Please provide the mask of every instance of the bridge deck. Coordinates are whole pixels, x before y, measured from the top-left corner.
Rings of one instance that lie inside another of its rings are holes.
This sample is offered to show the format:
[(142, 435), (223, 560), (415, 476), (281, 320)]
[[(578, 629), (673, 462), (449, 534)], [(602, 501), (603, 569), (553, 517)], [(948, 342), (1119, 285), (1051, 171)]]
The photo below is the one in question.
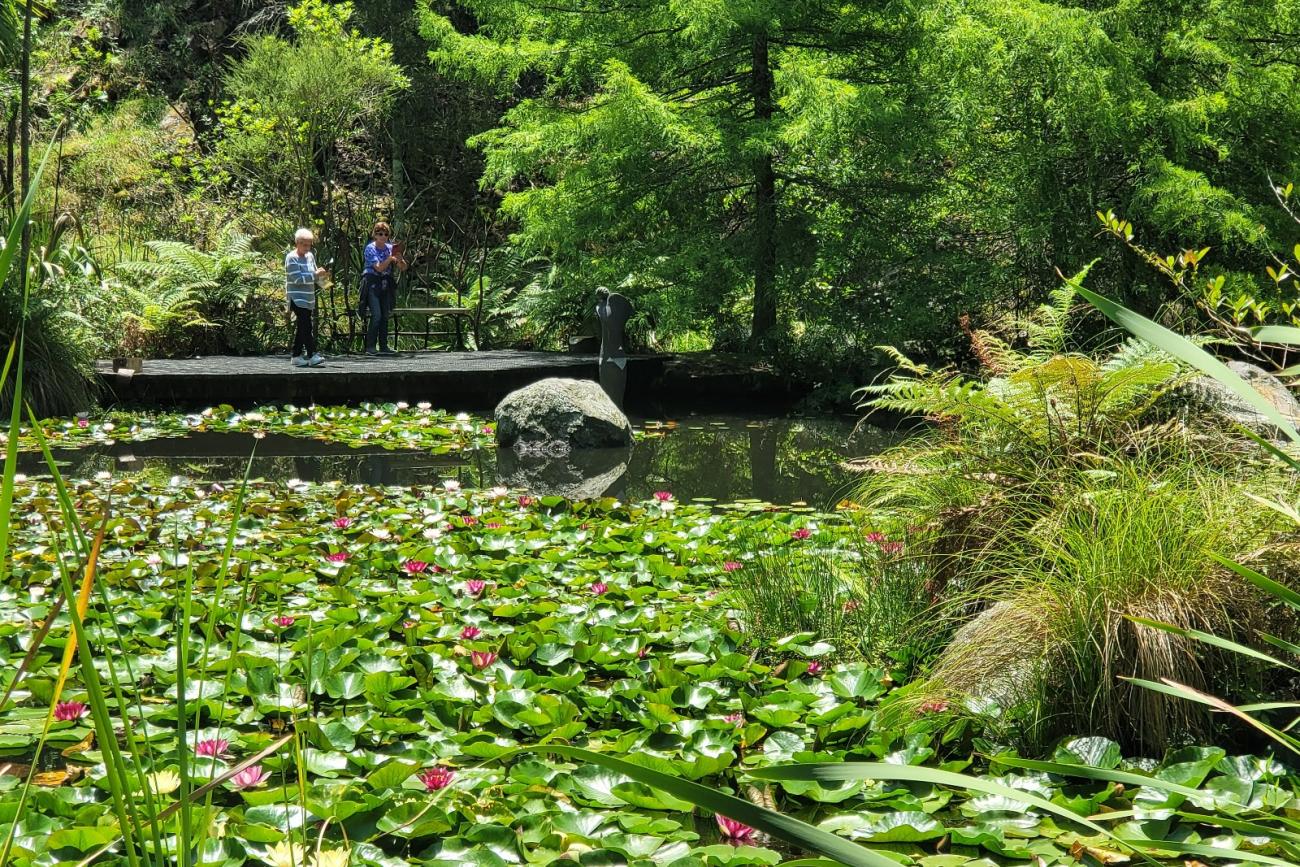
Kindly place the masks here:
[[(226, 404), (242, 406), (271, 403), (342, 404), (370, 401), (427, 401), (442, 408), (493, 408), (507, 393), (546, 377), (598, 379), (597, 358), (591, 355), (503, 350), (499, 351), (405, 353), (396, 357), (339, 356), (316, 368), (294, 368), (287, 357), (244, 357), (222, 356), (175, 360), (145, 360), (141, 372), (115, 372), (110, 361), (99, 362), (100, 379), (119, 403), (187, 407)], [(629, 357), (627, 401), (631, 407), (682, 406), (731, 407), (788, 403), (798, 396), (771, 371), (734, 357), (709, 354), (696, 356), (657, 355)]]

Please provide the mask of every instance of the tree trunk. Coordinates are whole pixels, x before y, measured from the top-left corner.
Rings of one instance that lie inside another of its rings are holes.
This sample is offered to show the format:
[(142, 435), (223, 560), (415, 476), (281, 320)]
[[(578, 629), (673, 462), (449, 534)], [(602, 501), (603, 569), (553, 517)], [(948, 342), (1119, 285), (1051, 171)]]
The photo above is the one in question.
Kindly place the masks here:
[[(750, 347), (757, 348), (777, 322), (776, 278), (777, 260), (775, 243), (777, 226), (776, 203), (776, 184), (772, 153), (768, 151), (757, 159), (755, 167), (755, 207), (753, 240), (754, 246), (754, 291)], [(773, 98), (774, 79), (769, 56), (769, 44), (767, 32), (756, 33), (753, 41), (751, 87), (756, 123), (765, 128), (774, 114)]]

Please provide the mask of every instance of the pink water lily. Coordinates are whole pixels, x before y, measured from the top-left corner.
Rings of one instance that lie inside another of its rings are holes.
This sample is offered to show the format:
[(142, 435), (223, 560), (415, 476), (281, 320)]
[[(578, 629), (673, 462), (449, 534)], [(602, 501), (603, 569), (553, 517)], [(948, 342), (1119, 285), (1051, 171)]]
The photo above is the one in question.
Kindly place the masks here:
[(672, 493), (667, 491), (658, 491), (653, 493), (653, 498), (660, 503), (670, 502), (673, 498)]
[(223, 759), (228, 757), (230, 744), (229, 740), (222, 738), (214, 738), (198, 741), (195, 745), (194, 751), (196, 756), (216, 758)]
[(425, 786), (428, 792), (438, 791), (445, 788), (453, 781), (455, 774), (453, 770), (441, 766), (437, 766), (421, 772), (417, 777)]
[(472, 596), (478, 596), (484, 592), (487, 585), (485, 581), (477, 579), (470, 579), (465, 582), (465, 588), (467, 593)]
[(325, 558), (329, 563), (340, 564), (345, 562), (349, 559), (350, 555), (347, 551), (339, 551), (325, 555)]
[(475, 626), (471, 625), (467, 625), (462, 630), (460, 634), (461, 639), (466, 640), (473, 640), (477, 638), (482, 634), (482, 630)]
[(337, 529), (347, 529), (353, 525), (353, 521), (352, 517), (342, 516), (334, 519), (333, 526)]
[(233, 776), (230, 781), (234, 788), (242, 790), (257, 787), (265, 784), (270, 779), (270, 774), (259, 765), (255, 764), (248, 767)]
[(292, 626), (295, 621), (295, 617), (288, 615), (278, 615), (271, 619), (272, 624), (279, 627), (286, 628)]
[(481, 433), (486, 435), (490, 435), (494, 432), (493, 428), (489, 425), (484, 425), (481, 429)]
[(484, 525), (486, 529), (501, 529), (503, 525), (499, 522), (486, 522)]
[(603, 595), (609, 590), (609, 586), (606, 583), (597, 581), (591, 585), (591, 592), (596, 595)]
[(886, 541), (886, 537), (884, 533), (877, 531), (866, 533), (865, 540), (874, 544), (880, 544)]
[(745, 715), (741, 712), (734, 712), (723, 717), (723, 721), (730, 723), (739, 728), (745, 724)]
[(527, 508), (534, 504), (535, 500), (532, 496), (522, 495), (518, 497), (517, 503), (522, 508)]
[(436, 574), (441, 574), (445, 573), (449, 571), (448, 569), (442, 566), (434, 563), (431, 567), (431, 571)]
[(475, 516), (466, 515), (461, 517), (462, 524), (466, 527), (472, 527), (478, 525), (478, 520)]
[(811, 537), (812, 531), (807, 528), (800, 528), (791, 532), (791, 538), (797, 540), (805, 540)]
[(56, 704), (54, 712), (54, 719), (57, 721), (71, 721), (83, 718), (89, 714), (89, 709), (86, 703), (78, 701), (64, 701)]
[(89, 423), (88, 419), (84, 418), (77, 418), (77, 426), (83, 429), (89, 427)]
[(809, 662), (806, 669), (807, 673), (814, 676), (818, 675), (823, 671), (823, 667), (821, 663), (815, 660)]
[(471, 658), (472, 663), (476, 669), (484, 669), (489, 666), (497, 660), (498, 656), (497, 652), (487, 651), (472, 651)]
[(425, 572), (428, 568), (427, 562), (412, 559), (406, 561), (403, 565), (403, 569), (408, 573), (413, 575)]
[(739, 570), (743, 567), (742, 563), (735, 561), (725, 561), (722, 565), (723, 571), (730, 573)]
[(740, 845), (750, 843), (755, 832), (753, 828), (740, 822), (718, 814), (715, 819), (720, 830), (723, 840), (734, 845)]
[(638, 650), (637, 655), (639, 659), (644, 659), (648, 657), (649, 653), (649, 649), (647, 646), (643, 646)]

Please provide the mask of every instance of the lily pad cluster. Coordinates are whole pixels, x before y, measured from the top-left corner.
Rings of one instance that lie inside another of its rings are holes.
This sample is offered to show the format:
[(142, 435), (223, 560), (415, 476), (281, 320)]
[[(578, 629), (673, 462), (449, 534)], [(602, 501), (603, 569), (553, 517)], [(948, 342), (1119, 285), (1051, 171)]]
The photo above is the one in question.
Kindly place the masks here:
[[(187, 833), (209, 866), (318, 867), (477, 864), (771, 865), (803, 854), (611, 770), (517, 747), (576, 744), (749, 797), (880, 851), (899, 863), (925, 865), (1107, 863), (1129, 857), (1113, 841), (1012, 799), (935, 785), (877, 781), (764, 783), (749, 772), (789, 763), (862, 760), (963, 769), (970, 760), (952, 755), (967, 726), (949, 707), (928, 706), (907, 717), (877, 712), (894, 687), (889, 671), (834, 657), (835, 647), (807, 634), (756, 647), (733, 618), (727, 590), (760, 555), (803, 547), (834, 552), (856, 529), (834, 514), (680, 504), (666, 493), (643, 503), (577, 502), (447, 486), (378, 489), (332, 484), (201, 485), (110, 479), (72, 483), (67, 500), (87, 529), (104, 535), (84, 623), (100, 681), (117, 684), (107, 704), (142, 823), (141, 846), (171, 864), (184, 792), (201, 790)], [(0, 592), (0, 671), (28, 670), (0, 715), (0, 832), (17, 821), (12, 857), (20, 864), (122, 858), (121, 830), (110, 805), (112, 762), (92, 723), (86, 679), (77, 669), (56, 697), (60, 664), (70, 631), (68, 612), (54, 614), (61, 568), (81, 567), (59, 496), (49, 483), (23, 483), (17, 491), (14, 566)], [(1200, 748), (1124, 768), (1196, 789), (1193, 794), (993, 765), (993, 778), (1085, 816), (1103, 816), (1120, 835), (1186, 842), (1188, 854), (1214, 846), (1226, 861), (1287, 855), (1251, 830), (1285, 815), (1294, 803), (1294, 782), (1282, 764)], [(1093, 738), (1066, 745), (1058, 759), (1101, 768), (1122, 767), (1114, 745)], [(47, 620), (49, 636), (32, 652)]]
[[(241, 412), (226, 404), (196, 413), (145, 413), (109, 412), (100, 416), (45, 420), (39, 423), (41, 431), (50, 448), (77, 448), (121, 442), (139, 442), (200, 432), (275, 434), (333, 442), (356, 447), (366, 446), (427, 451), (437, 454), (491, 446), (494, 436), (492, 423), (480, 417), (434, 409), (428, 404), (387, 403), (345, 407), (322, 407), (268, 406)], [(30, 428), (22, 428), (19, 441), (21, 450), (39, 450), (41, 441)]]

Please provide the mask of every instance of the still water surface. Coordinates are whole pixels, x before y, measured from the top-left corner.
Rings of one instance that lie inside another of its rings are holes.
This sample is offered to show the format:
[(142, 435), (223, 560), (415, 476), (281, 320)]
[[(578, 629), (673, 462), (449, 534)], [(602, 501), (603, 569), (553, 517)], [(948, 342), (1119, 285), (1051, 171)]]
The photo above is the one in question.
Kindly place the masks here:
[[(661, 490), (671, 491), (678, 500), (706, 498), (725, 502), (751, 498), (773, 503), (805, 502), (816, 508), (838, 501), (852, 483), (852, 475), (838, 466), (844, 458), (877, 453), (900, 439), (900, 434), (863, 425), (856, 430), (853, 418), (753, 418), (719, 415), (637, 421), (641, 435), (630, 452), (615, 450), (573, 454), (545, 461), (521, 458), (509, 451), (483, 450), (441, 457), (420, 452), (361, 449), (275, 434), (257, 442), (250, 434), (204, 433), (140, 443), (122, 443), (56, 453), (66, 476), (86, 479), (101, 471), (226, 482), (240, 478), (256, 444), (252, 475), (270, 480), (338, 481), (375, 485), (434, 484), (452, 478), (466, 486), (485, 487), (501, 484), (540, 493), (644, 499)], [(38, 455), (23, 455), (23, 472), (38, 474), (43, 469)]]

